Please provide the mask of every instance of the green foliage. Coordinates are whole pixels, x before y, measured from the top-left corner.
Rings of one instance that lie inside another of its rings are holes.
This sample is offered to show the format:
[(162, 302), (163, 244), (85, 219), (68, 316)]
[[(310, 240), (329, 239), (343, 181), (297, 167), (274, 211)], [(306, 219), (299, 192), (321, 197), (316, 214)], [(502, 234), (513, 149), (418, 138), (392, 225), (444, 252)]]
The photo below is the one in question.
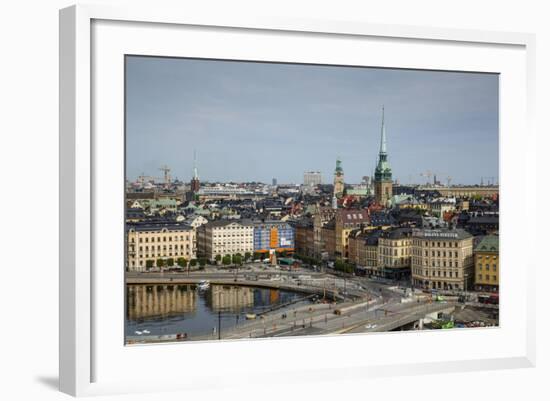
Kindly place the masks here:
[(232, 256), (232, 263), (237, 265), (241, 265), (242, 263), (242, 256), (240, 254), (236, 254)]
[(154, 265), (154, 260), (146, 260), (146, 268), (149, 269), (153, 267)]
[(187, 265), (187, 260), (185, 258), (181, 257), (180, 256), (177, 260), (177, 265), (181, 267), (186, 267)]
[(203, 257), (202, 257), (198, 259), (198, 262), (200, 267), (204, 267), (207, 263), (207, 259)]
[(227, 255), (222, 258), (222, 263), (225, 265), (230, 265), (231, 263), (231, 256), (229, 255)]
[(252, 256), (250, 252), (245, 252), (244, 259), (246, 261), (250, 260), (251, 256)]
[(165, 260), (160, 258), (156, 260), (156, 265), (157, 267), (161, 267), (165, 266)]
[(168, 267), (170, 267), (174, 266), (174, 259), (172, 258), (168, 258), (166, 262)]
[(190, 265), (191, 267), (195, 267), (197, 264), (197, 259), (191, 259), (190, 261)]
[(337, 259), (334, 264), (334, 269), (338, 271), (341, 271), (347, 273), (353, 273), (355, 267), (351, 264), (346, 262), (341, 259)]
[(220, 255), (216, 255), (215, 258), (216, 261), (218, 262), (222, 260), (222, 256)]

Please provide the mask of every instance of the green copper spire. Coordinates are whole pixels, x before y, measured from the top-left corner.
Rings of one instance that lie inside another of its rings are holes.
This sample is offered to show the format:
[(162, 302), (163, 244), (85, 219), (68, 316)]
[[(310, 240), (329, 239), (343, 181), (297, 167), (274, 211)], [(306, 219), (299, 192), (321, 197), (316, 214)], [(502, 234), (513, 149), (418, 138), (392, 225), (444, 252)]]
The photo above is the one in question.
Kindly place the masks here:
[(335, 174), (342, 174), (343, 172), (343, 170), (340, 158), (338, 157), (336, 160)]
[(384, 107), (382, 107), (382, 121), (381, 132), (380, 149), (379, 154), (378, 163), (375, 170), (375, 181), (392, 181), (392, 172), (387, 158), (386, 139), (385, 122)]

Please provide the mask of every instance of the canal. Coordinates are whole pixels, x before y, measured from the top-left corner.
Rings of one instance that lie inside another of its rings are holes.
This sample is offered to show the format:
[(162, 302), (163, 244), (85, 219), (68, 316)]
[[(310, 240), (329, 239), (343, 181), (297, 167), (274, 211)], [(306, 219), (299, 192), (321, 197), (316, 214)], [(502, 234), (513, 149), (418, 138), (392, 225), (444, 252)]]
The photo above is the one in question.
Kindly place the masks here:
[[(308, 295), (306, 294), (275, 289), (228, 285), (211, 285), (207, 290), (199, 290), (195, 284), (184, 284), (180, 285), (127, 285), (126, 298), (126, 311), (125, 334), (127, 338), (138, 339), (142, 336), (152, 336), (181, 334), (186, 333), (189, 339), (210, 334), (215, 338), (220, 324), (222, 332), (246, 321), (246, 314), (257, 314), (288, 303), (296, 302), (302, 304), (310, 301), (299, 301)], [(281, 312), (286, 309), (282, 307)], [(294, 303), (292, 307), (298, 305)]]

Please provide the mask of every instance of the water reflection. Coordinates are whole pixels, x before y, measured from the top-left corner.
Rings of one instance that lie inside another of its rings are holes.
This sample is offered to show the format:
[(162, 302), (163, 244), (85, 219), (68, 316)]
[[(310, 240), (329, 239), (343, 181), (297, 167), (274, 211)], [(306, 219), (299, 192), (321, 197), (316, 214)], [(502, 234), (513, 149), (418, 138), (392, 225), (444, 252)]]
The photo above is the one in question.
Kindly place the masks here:
[[(246, 313), (260, 313), (280, 305), (285, 305), (301, 299), (306, 295), (273, 289), (228, 285), (211, 285), (207, 290), (201, 291), (194, 285), (127, 285), (126, 336), (135, 337), (137, 332), (146, 333), (152, 335), (163, 335), (181, 333), (187, 333), (190, 337), (210, 333), (221, 324), (221, 329), (226, 329), (242, 323), (246, 321), (245, 317)], [(223, 314), (223, 320), (219, 322), (219, 312)]]

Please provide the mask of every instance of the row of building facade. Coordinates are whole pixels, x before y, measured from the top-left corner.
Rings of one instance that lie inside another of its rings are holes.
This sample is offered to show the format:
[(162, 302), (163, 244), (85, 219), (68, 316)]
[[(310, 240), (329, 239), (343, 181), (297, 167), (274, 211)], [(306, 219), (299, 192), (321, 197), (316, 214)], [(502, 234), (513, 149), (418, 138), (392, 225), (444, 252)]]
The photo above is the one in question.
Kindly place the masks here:
[(145, 271), (150, 268), (158, 266), (158, 261), (171, 259), (175, 261), (179, 258), (183, 258), (188, 261), (199, 257), (203, 257), (210, 261), (228, 255), (261, 253), (268, 256), (274, 252), (284, 252), (293, 253), (295, 246), (295, 230), (289, 223), (277, 221), (232, 220), (217, 220), (198, 225), (193, 225), (188, 222), (165, 222), (159, 223), (141, 222), (127, 223), (127, 270), (134, 271)]
[(409, 276), (413, 285), (419, 289), (466, 290), (473, 289), (491, 291), (497, 291), (499, 286), (498, 236), (490, 235), (483, 237), (477, 246), (475, 237), (463, 229), (423, 229), (408, 227), (393, 227), (389, 225), (372, 226), (358, 213), (347, 210), (337, 210), (327, 217), (330, 221), (324, 223), (321, 213), (311, 221), (304, 221), (296, 226), (296, 250), (298, 254), (322, 260), (342, 259), (352, 264), (370, 276), (400, 280)]

